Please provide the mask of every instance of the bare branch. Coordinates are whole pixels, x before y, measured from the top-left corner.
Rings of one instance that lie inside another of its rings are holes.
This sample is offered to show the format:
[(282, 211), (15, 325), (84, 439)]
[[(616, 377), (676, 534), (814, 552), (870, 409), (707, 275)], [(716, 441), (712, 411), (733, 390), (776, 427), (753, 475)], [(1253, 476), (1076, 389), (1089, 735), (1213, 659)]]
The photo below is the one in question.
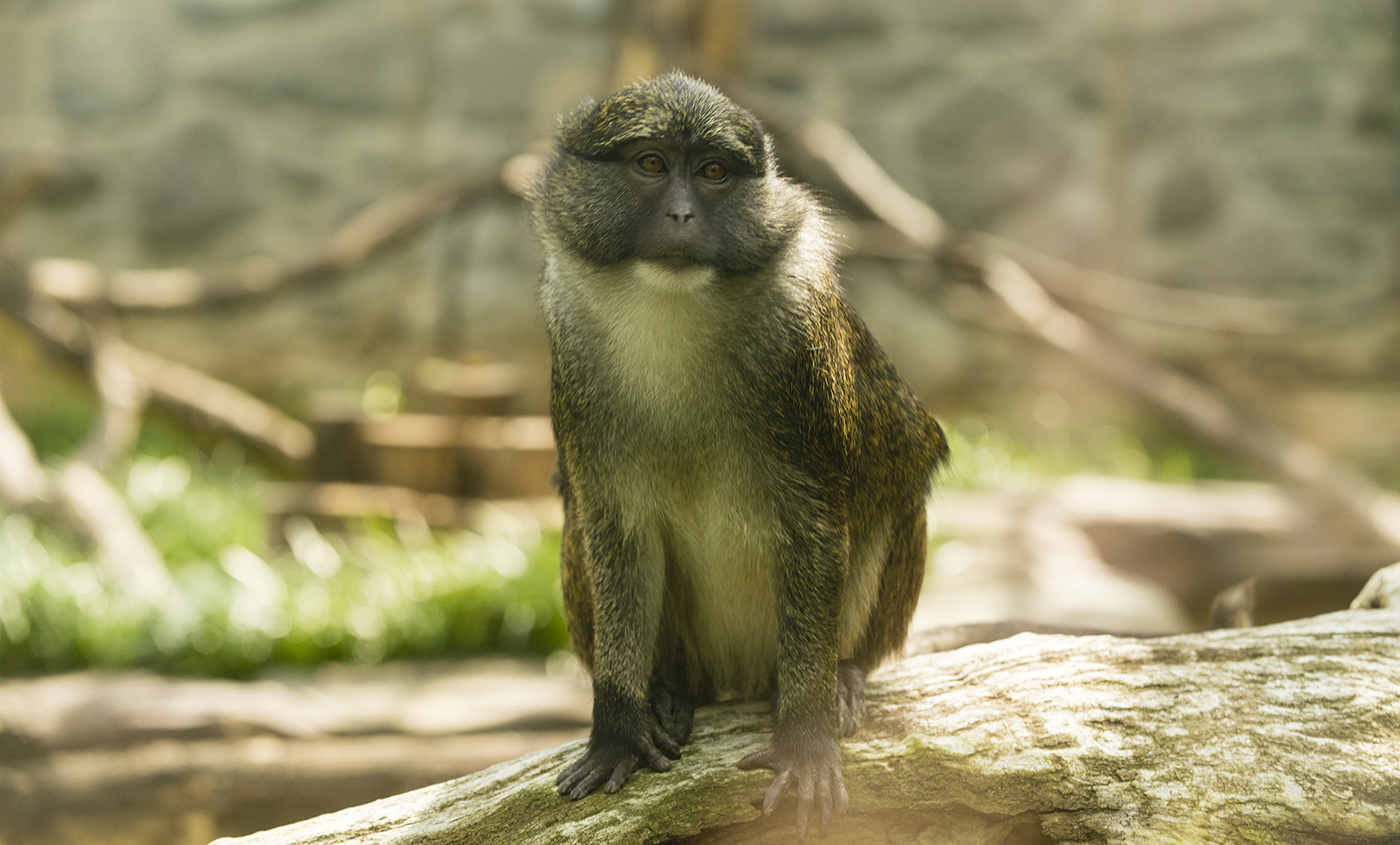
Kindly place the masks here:
[(157, 398), (169, 405), (198, 412), (216, 424), (250, 440), (268, 445), (290, 460), (299, 461), (309, 457), (314, 449), (315, 439), (309, 427), (245, 392), (186, 365), (163, 358), (120, 341), (114, 341), (111, 354)]
[(126, 454), (134, 446), (140, 430), (141, 416), (149, 396), (149, 386), (135, 375), (119, 353), (119, 343), (102, 331), (94, 341), (95, 348), (91, 365), (92, 378), (101, 402), (101, 411), (95, 428), (86, 445), (80, 449), (83, 459), (100, 471), (105, 471), (118, 458)]
[(237, 267), (220, 273), (204, 274), (185, 268), (116, 271), (108, 275), (93, 265), (68, 259), (46, 259), (33, 262), (29, 268), (31, 290), (65, 303), (103, 302), (120, 309), (162, 310), (209, 306), (261, 297), (293, 285), (339, 276), (397, 240), (418, 230), (448, 210), (505, 193), (497, 173), (484, 177), (437, 177), (412, 190), (377, 201), (356, 215), (319, 247), (300, 260), (280, 261), (265, 257), (250, 258)]
[(1058, 304), (1017, 261), (992, 252), (971, 258), (982, 269), (984, 282), (1022, 322), (1028, 330), (1185, 423), (1200, 436), (1262, 464), (1277, 475), (1317, 492), (1357, 517), (1400, 551), (1400, 497), (1376, 485), (1369, 478), (1337, 465), (1313, 445), (1248, 417), (1220, 392), (1152, 358), (1125, 341), (1102, 330)]
[[(241, 436), (267, 446), (295, 462), (308, 457), (314, 449), (314, 436), (308, 427), (244, 391), (194, 369), (113, 338), (105, 342), (108, 366), (122, 369), (148, 390), (153, 399), (178, 410), (195, 412)], [(100, 272), (86, 263), (67, 260), (38, 262), (40, 284), (30, 285), (17, 265), (0, 257), (0, 308), (18, 317), (59, 355), (76, 362), (88, 362), (94, 357), (94, 328), (44, 291), (89, 291)], [(95, 371), (101, 388), (102, 371)]]
[(1136, 319), (1185, 327), (1263, 335), (1280, 335), (1297, 329), (1297, 306), (1285, 301), (1171, 288), (1084, 267), (999, 238), (981, 236), (987, 247), (1014, 257), (1057, 297)]
[(812, 155), (828, 165), (838, 178), (880, 219), (898, 231), (916, 247), (931, 253), (937, 251), (946, 241), (948, 230), (941, 218), (932, 207), (908, 193), (874, 160), (844, 128), (830, 121), (817, 119), (804, 124), (797, 134)]
[(98, 471), (84, 461), (76, 460), (68, 463), (58, 472), (55, 482), (59, 503), (75, 529), (96, 550), (99, 564), (111, 574), (127, 593), (153, 603), (157, 602), (173, 588), (173, 582), (160, 554), (118, 493)]
[(50, 482), (29, 440), (15, 422), (0, 395), (0, 500), (10, 509), (25, 510), (49, 498), (52, 493)]
[(163, 559), (121, 497), (94, 467), (81, 459), (70, 461), (55, 473), (48, 472), (38, 461), (29, 440), (17, 426), (0, 397), (0, 495), (6, 505), (45, 520), (60, 520), (97, 553), (97, 561), (130, 594), (150, 602), (158, 601), (173, 585)]

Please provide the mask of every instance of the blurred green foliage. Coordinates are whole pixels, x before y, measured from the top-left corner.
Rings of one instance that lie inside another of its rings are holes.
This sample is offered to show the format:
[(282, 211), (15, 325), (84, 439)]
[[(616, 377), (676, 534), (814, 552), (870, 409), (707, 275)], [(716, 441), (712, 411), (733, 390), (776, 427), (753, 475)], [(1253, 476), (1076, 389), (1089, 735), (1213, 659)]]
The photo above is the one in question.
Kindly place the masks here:
[(174, 432), (157, 425), (144, 430), (136, 458), (112, 476), (171, 567), (178, 589), (153, 605), (135, 599), (88, 559), (72, 540), (19, 514), (0, 514), (0, 676), (78, 668), (145, 666), (172, 673), (245, 676), (271, 663), (310, 665), (328, 660), (370, 662), (403, 657), (419, 658), (496, 651), (545, 654), (567, 646), (558, 582), (558, 535), (502, 512), (488, 512), (476, 531), (432, 532), (422, 525), (369, 521), (349, 527), (348, 533), (323, 533), (304, 517), (288, 520), (274, 552), (269, 550), (257, 494), (260, 471), (246, 464), (241, 446), (221, 441), (207, 459)]
[(937, 478), (937, 485), (944, 488), (971, 489), (1035, 487), (1048, 478), (1087, 473), (1170, 482), (1187, 482), (1199, 479), (1245, 479), (1252, 476), (1236, 459), (1174, 435), (1171, 431), (1144, 425), (1134, 429), (1104, 424), (1049, 437), (1040, 437), (1024, 442), (1006, 433), (1006, 429), (975, 417), (945, 427), (950, 447), (950, 461)]
[[(147, 666), (172, 673), (246, 676), (272, 663), (309, 665), (328, 660), (371, 662), (498, 651), (545, 654), (568, 646), (558, 583), (559, 534), (502, 512), (490, 512), (475, 531), (433, 532), (420, 524), (369, 521), (325, 534), (307, 519), (293, 517), (270, 543), (257, 491), (264, 472), (235, 441), (221, 440), (196, 447), (186, 429), (174, 420), (152, 413), (144, 426), (133, 458), (111, 476), (171, 567), (178, 589), (155, 605), (137, 600), (88, 559), (73, 539), (18, 514), (0, 513), (0, 676), (81, 668)], [(1085, 471), (1164, 480), (1185, 480), (1221, 472), (1198, 452), (1168, 436), (1145, 443), (1125, 429), (1102, 425), (1063, 439), (1026, 444), (973, 417), (948, 428), (953, 459), (937, 483), (952, 488), (1033, 486), (1050, 477)], [(46, 460), (53, 464), (80, 442), (92, 420), (91, 408), (53, 405), (44, 413), (21, 420)]]

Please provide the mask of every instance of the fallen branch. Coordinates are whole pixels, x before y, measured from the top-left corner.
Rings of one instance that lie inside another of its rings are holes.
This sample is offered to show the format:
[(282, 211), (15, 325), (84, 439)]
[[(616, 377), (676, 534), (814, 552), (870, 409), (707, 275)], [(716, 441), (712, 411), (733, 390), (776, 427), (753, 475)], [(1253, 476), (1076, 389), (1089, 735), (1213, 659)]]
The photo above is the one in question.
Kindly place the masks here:
[(136, 375), (122, 358), (120, 342), (100, 331), (95, 338), (91, 369), (92, 380), (100, 400), (101, 409), (97, 423), (85, 446), (78, 450), (87, 462), (100, 471), (108, 469), (114, 461), (130, 451), (139, 436), (141, 417), (150, 395), (149, 385)]
[(149, 602), (157, 602), (174, 586), (163, 559), (116, 490), (93, 466), (82, 459), (71, 460), (55, 472), (41, 466), (28, 439), (14, 422), (0, 396), (0, 494), (6, 506), (43, 520), (61, 522), (95, 551), (97, 563), (131, 596)]
[(162, 357), (122, 342), (116, 342), (113, 353), (131, 373), (151, 391), (152, 396), (171, 406), (198, 412), (216, 424), (249, 440), (267, 445), (292, 461), (300, 461), (309, 457), (315, 448), (315, 438), (309, 427), (240, 389), (188, 366)]
[(0, 395), (0, 501), (8, 508), (16, 510), (26, 510), (50, 498), (52, 494), (50, 481), (28, 438), (15, 422)]
[(828, 120), (816, 119), (808, 122), (796, 133), (809, 153), (827, 165), (844, 186), (858, 197), (871, 212), (903, 235), (914, 246), (929, 253), (937, 251), (947, 240), (948, 228), (934, 209), (902, 189), (844, 128)]
[[(870, 690), (868, 727), (844, 745), (844, 770), (853, 816), (836, 822), (829, 842), (914, 842), (930, 836), (947, 843), (996, 842), (1016, 823), (1035, 822), (1052, 840), (1070, 842), (1389, 841), (1400, 829), (1400, 611), (1347, 611), (1274, 626), (1144, 640), (1024, 634), (999, 642), (905, 660), (881, 674)], [(566, 802), (552, 789), (559, 768), (582, 750), (582, 741), (523, 757), (468, 777), (222, 844), (227, 845), (327, 845), (340, 842), (417, 843), (670, 842), (702, 835), (705, 842), (791, 842), (790, 801), (774, 820), (762, 821), (756, 808), (770, 775), (736, 770), (734, 761), (765, 744), (772, 722), (760, 703), (701, 708), (692, 741), (671, 773), (638, 773), (619, 794)]]
[[(315, 439), (309, 427), (242, 390), (188, 366), (127, 344), (114, 336), (93, 343), (97, 332), (89, 323), (51, 297), (27, 286), (24, 271), (14, 262), (0, 257), (0, 309), (8, 312), (33, 331), (57, 355), (72, 362), (93, 366), (99, 393), (106, 389), (137, 392), (126, 401), (134, 401), (139, 394), (147, 391), (152, 399), (178, 411), (193, 411), (215, 425), (271, 449), (292, 461), (304, 460), (313, 452)], [(82, 290), (95, 269), (78, 262), (51, 262), (48, 278), (59, 289)], [(88, 453), (99, 458), (130, 434), (115, 430), (98, 435)], [(113, 393), (113, 400), (103, 402), (115, 410), (121, 403)], [(107, 438), (115, 438), (112, 445), (101, 445)], [(124, 382), (120, 388), (113, 379)]]
[(97, 554), (97, 562), (127, 594), (155, 604), (173, 588), (173, 581), (159, 552), (120, 495), (100, 473), (84, 460), (73, 460), (57, 472), (54, 484), (60, 506), (69, 517), (69, 523), (89, 544)]

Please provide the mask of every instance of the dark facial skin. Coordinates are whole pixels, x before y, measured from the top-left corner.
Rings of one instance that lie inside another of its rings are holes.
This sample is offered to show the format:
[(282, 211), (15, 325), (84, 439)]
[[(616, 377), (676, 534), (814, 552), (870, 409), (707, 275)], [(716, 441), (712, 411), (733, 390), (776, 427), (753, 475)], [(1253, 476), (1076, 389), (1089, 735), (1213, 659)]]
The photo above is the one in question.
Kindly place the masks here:
[(710, 148), (689, 148), (665, 139), (645, 139), (622, 147), (620, 165), (640, 207), (635, 220), (640, 223), (635, 232), (633, 257), (680, 267), (696, 264), (721, 265), (725, 231), (716, 221), (724, 219), (727, 203), (744, 177), (733, 157), (721, 150)]

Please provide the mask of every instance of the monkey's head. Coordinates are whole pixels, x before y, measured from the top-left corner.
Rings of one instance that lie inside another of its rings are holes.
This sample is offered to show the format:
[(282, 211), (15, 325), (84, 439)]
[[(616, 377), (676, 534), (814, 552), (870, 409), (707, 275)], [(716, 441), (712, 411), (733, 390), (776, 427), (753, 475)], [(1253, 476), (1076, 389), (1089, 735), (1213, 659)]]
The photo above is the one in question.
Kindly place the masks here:
[(777, 176), (771, 141), (755, 118), (711, 86), (675, 71), (621, 90), (600, 102), (586, 101), (561, 121), (556, 151), (531, 188), (534, 220), (541, 233), (577, 256), (601, 267), (636, 260), (659, 262), (677, 268), (707, 264), (731, 275), (757, 271), (770, 263), (797, 227), (806, 204), (792, 202), (797, 187)]

